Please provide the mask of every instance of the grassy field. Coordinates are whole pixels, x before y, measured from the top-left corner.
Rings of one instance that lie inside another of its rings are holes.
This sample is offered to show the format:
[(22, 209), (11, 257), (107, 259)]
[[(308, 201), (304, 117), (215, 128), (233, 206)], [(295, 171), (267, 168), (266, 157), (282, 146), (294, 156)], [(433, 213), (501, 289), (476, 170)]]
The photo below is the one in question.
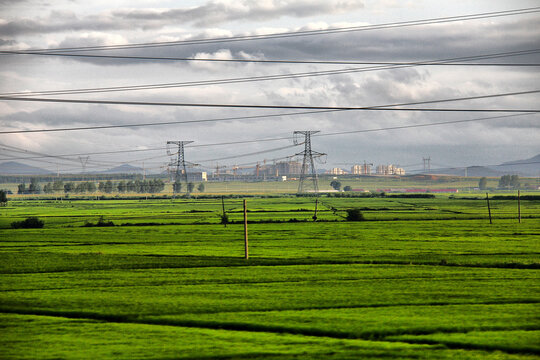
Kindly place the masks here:
[[(485, 200), (441, 197), (430, 199), (378, 198), (321, 198), (318, 205), (318, 222), (313, 223), (314, 198), (248, 198), (250, 260), (244, 260), (242, 199), (225, 199), (225, 207), (232, 224), (220, 225), (221, 199), (55, 201), (18, 199), (0, 208), (0, 358), (15, 359), (89, 358), (226, 359), (536, 359), (540, 357), (540, 201), (522, 201), (522, 223), (518, 223), (515, 199), (492, 200), (493, 225), (489, 223)], [(10, 223), (36, 215), (46, 223), (43, 229), (10, 229)], [(366, 221), (345, 222), (346, 209), (361, 208)], [(95, 227), (100, 217), (116, 226)]]

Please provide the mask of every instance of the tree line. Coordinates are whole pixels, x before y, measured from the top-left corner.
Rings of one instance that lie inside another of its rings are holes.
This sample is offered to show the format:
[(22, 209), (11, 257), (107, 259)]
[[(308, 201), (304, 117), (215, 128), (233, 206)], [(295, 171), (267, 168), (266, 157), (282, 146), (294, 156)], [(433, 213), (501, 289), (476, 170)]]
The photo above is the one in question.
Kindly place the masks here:
[[(520, 180), (518, 175), (504, 175), (500, 177), (498, 185), (498, 189), (519, 189), (521, 186)], [(482, 177), (479, 181), (479, 189), (481, 190), (485, 190), (488, 188), (487, 185), (487, 179), (486, 177)]]
[(43, 193), (48, 194), (64, 192), (65, 193), (75, 193), (79, 194), (86, 193), (93, 193), (97, 191), (104, 193), (111, 193), (115, 192), (124, 193), (128, 192), (139, 193), (158, 193), (163, 191), (165, 187), (165, 183), (161, 179), (145, 180), (135, 180), (114, 182), (110, 180), (99, 182), (96, 186), (96, 182), (69, 182), (65, 183), (61, 180), (47, 183), (42, 188), (37, 179), (31, 179), (31, 183), (27, 186), (24, 182), (18, 185), (18, 194), (39, 194)]

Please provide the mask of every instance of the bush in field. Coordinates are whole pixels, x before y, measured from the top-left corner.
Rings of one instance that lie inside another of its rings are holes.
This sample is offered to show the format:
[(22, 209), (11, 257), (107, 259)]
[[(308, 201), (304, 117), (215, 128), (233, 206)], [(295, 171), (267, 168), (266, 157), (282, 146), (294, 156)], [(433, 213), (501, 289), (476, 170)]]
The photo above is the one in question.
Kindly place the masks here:
[(28, 218), (22, 221), (14, 222), (11, 223), (11, 227), (15, 229), (24, 228), (22, 229), (37, 228), (43, 228), (44, 226), (44, 222), (36, 217), (28, 217)]
[(337, 181), (338, 180), (333, 180), (330, 184), (333, 189), (339, 191), (341, 188), (341, 182)]
[(348, 221), (364, 221), (365, 219), (360, 209), (356, 208), (352, 209), (348, 209), (346, 210), (347, 214), (346, 219)]
[(221, 215), (220, 216), (221, 220), (221, 224), (225, 225), (226, 226), (229, 222), (229, 218), (227, 214), (225, 213)]
[(111, 221), (109, 221), (105, 220), (104, 215), (100, 216), (96, 224), (93, 224), (87, 221), (85, 223), (83, 226), (86, 227), (104, 227), (115, 226), (115, 224)]
[(352, 191), (352, 187), (347, 185), (348, 186), (346, 186), (342, 189), (346, 192)]

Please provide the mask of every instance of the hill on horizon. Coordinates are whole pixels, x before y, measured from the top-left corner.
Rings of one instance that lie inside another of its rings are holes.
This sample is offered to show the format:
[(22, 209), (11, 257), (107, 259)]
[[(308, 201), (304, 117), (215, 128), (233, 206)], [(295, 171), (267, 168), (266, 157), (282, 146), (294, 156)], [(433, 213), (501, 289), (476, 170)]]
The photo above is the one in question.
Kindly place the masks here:
[(142, 168), (133, 166), (128, 164), (122, 164), (122, 165), (103, 171), (99, 171), (95, 173), (106, 174), (143, 174), (144, 170)]
[(7, 161), (9, 162), (0, 163), (0, 175), (44, 175), (53, 174), (53, 172), (42, 168), (36, 167), (13, 161)]

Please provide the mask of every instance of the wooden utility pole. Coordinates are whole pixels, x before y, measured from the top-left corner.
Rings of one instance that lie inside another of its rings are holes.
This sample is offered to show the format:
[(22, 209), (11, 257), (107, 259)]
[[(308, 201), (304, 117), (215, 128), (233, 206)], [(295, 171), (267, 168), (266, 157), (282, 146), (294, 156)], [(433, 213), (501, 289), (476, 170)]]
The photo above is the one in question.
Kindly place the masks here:
[(244, 214), (244, 235), (245, 255), (245, 259), (249, 259), (248, 239), (248, 231), (247, 212), (247, 208), (246, 201), (244, 198), (243, 202)]
[(521, 218), (520, 201), (520, 190), (518, 190), (518, 195), (517, 199), (518, 203), (518, 222), (521, 223)]
[(486, 196), (488, 211), (490, 224), (492, 224), (492, 219), (490, 207), (489, 198), (488, 193), (486, 193)]
[(224, 201), (224, 197), (222, 194), (221, 198), (222, 202), (222, 222), (226, 228), (226, 225), (227, 227), (226, 217)]

